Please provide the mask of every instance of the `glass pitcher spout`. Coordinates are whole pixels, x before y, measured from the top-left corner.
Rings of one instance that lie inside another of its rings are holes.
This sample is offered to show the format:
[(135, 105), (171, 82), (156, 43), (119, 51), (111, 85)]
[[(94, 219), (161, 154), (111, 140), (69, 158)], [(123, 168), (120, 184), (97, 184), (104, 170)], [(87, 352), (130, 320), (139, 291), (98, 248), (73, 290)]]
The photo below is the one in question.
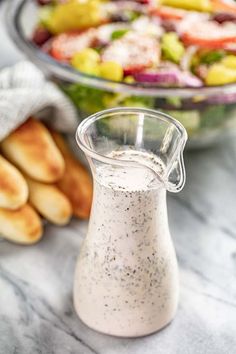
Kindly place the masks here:
[(169, 172), (166, 176), (166, 181), (167, 179), (166, 185), (166, 189), (170, 192), (176, 193), (180, 192), (183, 188), (185, 184), (186, 178), (183, 155), (183, 151), (179, 151), (179, 155), (176, 159), (171, 165)]
[[(165, 177), (165, 184), (168, 191), (176, 193), (182, 190), (184, 186), (186, 178), (185, 168), (184, 164), (183, 153), (186, 143), (187, 139), (187, 134), (185, 129), (179, 122), (178, 127), (178, 134), (176, 131), (177, 127), (174, 127), (174, 125), (170, 125), (164, 136), (162, 144), (160, 149), (163, 155), (165, 155), (173, 143), (174, 145), (173, 152), (171, 153), (169, 158), (167, 162)], [(168, 115), (166, 118), (170, 118)]]

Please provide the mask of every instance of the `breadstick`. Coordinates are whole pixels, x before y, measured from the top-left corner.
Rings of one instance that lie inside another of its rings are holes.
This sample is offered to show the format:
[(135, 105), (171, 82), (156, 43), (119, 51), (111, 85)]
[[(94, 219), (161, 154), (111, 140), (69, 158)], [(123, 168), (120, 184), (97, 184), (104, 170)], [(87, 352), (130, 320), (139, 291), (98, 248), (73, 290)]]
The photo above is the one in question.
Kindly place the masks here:
[(41, 220), (39, 216), (31, 206), (26, 204), (20, 208), (16, 210), (9, 210), (0, 208), (0, 235), (5, 238), (11, 241), (21, 244), (31, 244), (35, 243), (41, 239), (43, 231)]
[(32, 118), (30, 118), (23, 124), (6, 138), (1, 144), (2, 151), (7, 158), (29, 176), (36, 180), (48, 183), (54, 182), (61, 178), (64, 172), (64, 161), (62, 156), (55, 144), (47, 128), (40, 122)]
[(57, 183), (60, 190), (67, 196), (71, 203), (74, 215), (80, 218), (85, 219), (89, 217), (91, 207), (92, 199), (92, 181), (90, 176), (88, 172), (82, 164), (74, 157), (69, 148), (60, 134), (56, 132), (51, 132), (52, 136), (63, 156), (65, 161), (65, 172), (63, 176)]
[(72, 215), (72, 210), (71, 205), (68, 199), (59, 189), (59, 188), (54, 185), (47, 184), (35, 181), (26, 177), (27, 182), (29, 187), (29, 200), (32, 206), (46, 219), (51, 222), (58, 225), (64, 225), (68, 223)]
[(24, 178), (17, 168), (10, 163), (4, 158), (0, 154), (0, 208), (5, 208), (14, 210), (24, 205), (28, 198), (28, 187), (26, 182)]

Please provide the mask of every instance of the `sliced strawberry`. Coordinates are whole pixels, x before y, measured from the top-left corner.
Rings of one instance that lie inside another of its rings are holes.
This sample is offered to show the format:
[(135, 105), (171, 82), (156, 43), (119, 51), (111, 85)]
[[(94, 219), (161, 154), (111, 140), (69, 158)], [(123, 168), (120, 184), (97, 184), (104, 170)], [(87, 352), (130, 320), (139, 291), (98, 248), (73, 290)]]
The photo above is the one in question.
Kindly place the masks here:
[(102, 56), (102, 61), (114, 61), (120, 64), (123, 68), (126, 75), (134, 73), (142, 70), (149, 67), (155, 66), (159, 63), (160, 57), (160, 50), (158, 42), (156, 39), (150, 36), (134, 32), (130, 32), (123, 37), (114, 41), (103, 51)]
[(80, 33), (63, 33), (58, 35), (53, 38), (51, 46), (51, 55), (56, 59), (60, 61), (68, 61), (72, 58), (75, 53), (80, 51), (93, 45), (96, 40), (96, 29), (90, 29)]
[(151, 15), (157, 16), (165, 20), (179, 20), (183, 19), (186, 14), (188, 13), (186, 10), (178, 9), (166, 6), (161, 6), (159, 7), (158, 7), (151, 9)]
[(193, 23), (191, 27), (187, 31), (182, 34), (182, 38), (183, 42), (187, 45), (197, 45), (204, 48), (212, 48), (217, 49), (224, 48), (226, 44), (232, 43), (236, 43), (236, 25), (231, 23), (225, 23), (224, 25), (220, 25), (215, 22), (206, 21), (201, 23)]

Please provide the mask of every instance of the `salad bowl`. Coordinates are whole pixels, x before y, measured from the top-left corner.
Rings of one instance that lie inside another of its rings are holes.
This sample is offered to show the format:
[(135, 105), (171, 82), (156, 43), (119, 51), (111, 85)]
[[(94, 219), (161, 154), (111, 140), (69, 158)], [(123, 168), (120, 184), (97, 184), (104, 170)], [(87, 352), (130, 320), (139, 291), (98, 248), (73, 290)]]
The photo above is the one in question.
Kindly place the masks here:
[[(44, 40), (45, 32), (38, 33), (39, 11), (40, 6), (36, 0), (14, 0), (9, 3), (6, 13), (6, 20), (9, 33), (14, 42), (26, 55), (33, 62), (69, 96), (78, 109), (80, 120), (88, 115), (104, 109), (120, 106), (139, 107), (145, 107), (159, 110), (172, 116), (181, 122), (187, 130), (189, 138), (188, 148), (198, 148), (205, 147), (215, 144), (226, 137), (236, 132), (236, 74), (234, 79), (224, 80), (220, 70), (216, 78), (213, 74), (210, 79), (204, 75), (204, 70), (211, 68), (209, 64), (221, 68), (224, 60), (233, 59), (236, 46), (222, 38), (230, 49), (226, 54), (226, 48), (218, 48), (219, 39), (211, 38), (210, 42), (214, 44), (210, 50), (203, 50), (206, 62), (200, 63), (194, 70), (190, 69), (189, 58), (196, 61), (196, 54), (199, 38), (193, 39), (193, 43), (185, 48), (178, 66), (176, 58), (172, 58), (172, 64), (169, 60), (165, 60), (158, 66), (162, 68), (157, 73), (151, 69), (133, 71), (126, 67), (121, 79), (117, 65), (108, 67), (111, 71), (103, 70), (103, 76), (89, 69), (87, 57), (77, 57), (70, 62), (64, 58), (58, 57), (58, 53), (67, 53), (58, 50), (55, 46), (54, 36), (61, 38), (69, 32), (53, 34), (49, 33), (48, 40), (41, 45)], [(112, 34), (121, 46), (125, 39), (118, 37), (125, 35), (132, 44), (135, 52), (137, 46), (144, 46), (139, 58), (140, 61), (148, 54), (148, 43), (145, 47), (141, 32), (139, 40), (126, 33), (127, 19), (122, 28), (117, 27), (119, 20), (112, 23), (113, 29)], [(169, 21), (163, 22), (155, 26), (168, 35), (172, 34), (171, 45), (176, 46), (173, 29), (163, 28), (174, 24)], [(214, 26), (223, 25), (225, 13), (216, 13), (216, 18), (213, 22), (213, 30), (215, 37)], [(141, 16), (135, 19), (138, 29), (147, 27), (147, 16)], [(113, 43), (107, 43), (107, 34), (102, 49), (104, 54), (104, 46), (110, 45), (105, 55), (109, 57)], [(85, 52), (96, 58), (95, 50), (90, 48), (92, 52)], [(179, 13), (185, 10), (173, 9), (174, 16)], [(195, 16), (210, 16), (203, 13), (194, 12)], [(137, 1), (139, 6), (144, 6), (145, 1)], [(110, 28), (111, 24), (104, 23), (103, 27)], [(174, 53), (181, 52), (180, 48), (176, 47)], [(233, 24), (229, 30), (234, 34)], [(162, 37), (162, 51), (165, 44)], [(196, 23), (193, 17), (189, 22)], [(232, 14), (232, 23), (236, 23)], [(44, 5), (44, 12), (46, 12), (47, 5)], [(100, 47), (95, 49), (100, 54)], [(116, 127), (108, 127), (115, 131)], [(66, 36), (66, 46), (69, 40)], [(229, 26), (226, 18), (227, 30)], [(124, 4), (128, 1), (119, 1)], [(111, 3), (119, 3), (118, 0)], [(56, 44), (61, 43), (58, 39)], [(170, 8), (165, 6), (165, 10)], [(132, 60), (136, 60), (133, 55)], [(52, 56), (52, 47), (54, 51)]]

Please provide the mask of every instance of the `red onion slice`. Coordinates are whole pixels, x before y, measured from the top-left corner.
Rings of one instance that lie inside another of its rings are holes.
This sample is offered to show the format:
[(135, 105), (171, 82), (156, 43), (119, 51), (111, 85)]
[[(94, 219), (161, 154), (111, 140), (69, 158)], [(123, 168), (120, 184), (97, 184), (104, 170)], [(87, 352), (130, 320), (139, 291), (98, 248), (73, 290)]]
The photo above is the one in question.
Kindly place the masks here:
[(144, 83), (154, 83), (167, 86), (172, 86), (201, 87), (203, 84), (201, 80), (192, 74), (188, 72), (180, 72), (182, 71), (175, 69), (176, 70), (171, 69), (173, 70), (159, 70), (161, 71), (148, 70), (134, 74), (134, 77), (137, 82)]

